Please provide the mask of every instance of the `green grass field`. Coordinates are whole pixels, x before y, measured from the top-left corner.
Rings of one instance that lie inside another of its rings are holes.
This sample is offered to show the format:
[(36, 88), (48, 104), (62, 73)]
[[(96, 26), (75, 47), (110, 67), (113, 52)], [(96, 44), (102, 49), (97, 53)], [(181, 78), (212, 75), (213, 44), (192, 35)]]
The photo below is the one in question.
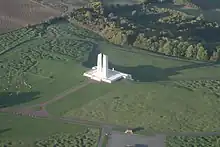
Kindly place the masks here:
[[(29, 73), (27, 77), (30, 82), (31, 85), (33, 85), (33, 90), (36, 91), (40, 91), (40, 94), (41, 98), (37, 99), (36, 100), (29, 103), (30, 104), (43, 102), (47, 100), (51, 99), (57, 95), (58, 94), (72, 87), (76, 86), (81, 83), (85, 80), (85, 78), (81, 76), (83, 71), (85, 70), (85, 69), (74, 62), (74, 61), (65, 63), (57, 61), (55, 61), (41, 60), (39, 66), (41, 68), (45, 70), (42, 74), (35, 74)], [(53, 78), (49, 78), (52, 74)], [(68, 68), (68, 73), (67, 71)]]
[(220, 145), (220, 136), (213, 136), (199, 137), (201, 136), (197, 137), (183, 136), (175, 136), (173, 137), (167, 137), (166, 144), (167, 147), (178, 147), (176, 146), (187, 147), (191, 146), (200, 147), (219, 147)]
[[(79, 117), (86, 119), (136, 127), (144, 127), (146, 131), (161, 132), (212, 131), (219, 127), (220, 122), (219, 91), (220, 65), (216, 64), (176, 59), (130, 48), (131, 47), (119, 47), (100, 40), (100, 37), (88, 31), (79, 29), (66, 22), (51, 25), (46, 28), (39, 27), (19, 30), (0, 36), (0, 40), (3, 44), (0, 47), (0, 107), (4, 106), (8, 107), (20, 105), (20, 107), (41, 103), (54, 98), (57, 95), (73, 87), (73, 92), (61, 99), (50, 104), (46, 107), (49, 113), (59, 116), (74, 117)], [(80, 131), (87, 145), (91, 146), (95, 144), (95, 139), (89, 137), (98, 135), (96, 131), (90, 130), (84, 131), (84, 127), (74, 125), (62, 124), (47, 120), (43, 120), (0, 114), (0, 120), (1, 124), (0, 129), (1, 143), (11, 144), (9, 139), (12, 139), (14, 146), (25, 146), (31, 144), (39, 139), (38, 146), (44, 146), (56, 141), (53, 140), (60, 140), (60, 146), (69, 146), (61, 143), (69, 139), (76, 140), (69, 143), (74, 146), (81, 138), (75, 138), (73, 134)], [(131, 74), (135, 81), (128, 81), (124, 80), (116, 82), (112, 84), (96, 83), (91, 83), (75, 91), (74, 89), (83, 84), (89, 82), (86, 78), (82, 76), (83, 72), (90, 69), (82, 64), (88, 57), (90, 66), (96, 64), (96, 51), (90, 52), (94, 49), (97, 49), (109, 56), (110, 66), (120, 71)], [(19, 92), (18, 95), (9, 96), (10, 92)], [(18, 37), (14, 41), (9, 40), (14, 36)], [(85, 146), (83, 141), (79, 141), (81, 146)], [(63, 132), (70, 133), (62, 136)], [(86, 138), (84, 134), (89, 134)], [(55, 134), (57, 132), (62, 134)]]
[(219, 104), (218, 97), (211, 93), (206, 93), (206, 91), (199, 90), (197, 91), (190, 91), (186, 89), (173, 85), (164, 83), (150, 83), (146, 84), (136, 83), (126, 83), (126, 85), (122, 85), (112, 92), (102, 96), (97, 99), (92, 101), (85, 105), (81, 107), (71, 111), (65, 114), (65, 116), (74, 116), (81, 117), (85, 119), (100, 120), (118, 124), (138, 127), (140, 126), (150, 130), (153, 130), (157, 132), (167, 132), (174, 131), (178, 132), (193, 131), (212, 131), (219, 127), (219, 118), (218, 114), (220, 110), (218, 106)]
[[(67, 116), (74, 116), (81, 117), (85, 119), (89, 119), (106, 121), (111, 123), (132, 125), (137, 127), (140, 126), (151, 129), (155, 131), (210, 131), (219, 127), (219, 119), (218, 114), (220, 110), (218, 107), (219, 103), (219, 97), (216, 93), (216, 91), (211, 91), (204, 86), (189, 90), (188, 88), (192, 85), (193, 80), (198, 82), (204, 79), (211, 84), (217, 80), (210, 80), (219, 78), (220, 69), (219, 65), (213, 65), (206, 63), (195, 62), (171, 59), (147, 54), (143, 52), (137, 53), (133, 53), (126, 51), (120, 51), (118, 47), (113, 46), (100, 43), (99, 48), (108, 55), (113, 67), (117, 70), (132, 74), (133, 77), (140, 82), (120, 82), (112, 84), (110, 88), (112, 92), (109, 92), (88, 103), (79, 108), (74, 109), (64, 115)], [(179, 86), (183, 80), (189, 82), (186, 86), (187, 88)], [(218, 84), (214, 89), (218, 88)]]
[[(72, 124), (66, 124), (62, 122), (58, 122), (51, 120), (42, 119), (38, 119), (22, 116), (17, 116), (6, 114), (0, 113), (0, 118), (1, 122), (0, 129), (0, 146), (2, 147), (7, 144), (7, 147), (34, 147), (51, 146), (55, 144), (67, 147), (69, 145), (62, 145), (63, 140), (65, 143), (65, 139), (69, 138), (69, 142), (75, 143), (78, 139), (82, 138), (83, 140), (82, 144), (79, 143), (78, 145), (81, 145), (86, 143), (94, 145), (97, 144), (98, 136), (98, 129), (91, 129), (87, 130), (87, 128), (83, 126)], [(87, 139), (88, 140), (83, 139), (83, 135), (87, 138), (91, 138), (90, 141)]]
[[(25, 101), (25, 105), (29, 105), (43, 102), (52, 98), (56, 95), (70, 88), (78, 85), (86, 79), (82, 75), (86, 68), (82, 66), (80, 62), (84, 61), (89, 53), (96, 45), (89, 40), (89, 36), (96, 38), (90, 34), (92, 34), (85, 30), (80, 31), (80, 30), (69, 23), (62, 22), (43, 28), (41, 25), (35, 28), (25, 28), (8, 33), (1, 36), (0, 42), (3, 42), (0, 47), (2, 49), (0, 61), (1, 70), (0, 77), (0, 94), (5, 95), (0, 100), (6, 106), (13, 106), (17, 103), (10, 103), (10, 101), (16, 97), (10, 97), (4, 92), (18, 92), (22, 95), (25, 93), (30, 93), (29, 101)], [(31, 98), (31, 92), (35, 92), (39, 94), (34, 97), (36, 98)], [(16, 104), (24, 104), (22, 97), (18, 97), (21, 101)], [(11, 38), (15, 41), (11, 43)]]
[(101, 96), (111, 92), (110, 90), (112, 90), (111, 86), (108, 84), (96, 83), (92, 83), (82, 88), (71, 94), (66, 96), (62, 99), (55, 102), (49, 105), (48, 106), (47, 108), (50, 113), (55, 115), (62, 116), (67, 112), (71, 110), (76, 108), (80, 108), (85, 104), (100, 97)]

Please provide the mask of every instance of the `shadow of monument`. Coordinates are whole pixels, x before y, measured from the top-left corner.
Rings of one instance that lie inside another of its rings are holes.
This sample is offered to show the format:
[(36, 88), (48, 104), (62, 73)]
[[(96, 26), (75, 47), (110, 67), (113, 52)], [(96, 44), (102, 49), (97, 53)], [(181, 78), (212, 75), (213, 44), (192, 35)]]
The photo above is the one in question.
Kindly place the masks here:
[(144, 128), (142, 127), (136, 127), (138, 128), (134, 128), (132, 129), (133, 133), (144, 130)]
[(180, 67), (165, 68), (165, 69), (153, 66), (154, 65), (140, 65), (133, 67), (128, 67), (115, 65), (109, 62), (109, 68), (113, 68), (121, 72), (131, 74), (134, 81), (141, 82), (151, 82), (166, 81), (173, 80), (168, 77), (172, 76), (177, 75), (183, 70), (189, 69), (198, 68), (215, 65), (215, 63), (196, 63), (188, 65), (178, 66)]
[(2, 134), (11, 130), (13, 130), (11, 128), (7, 128), (5, 129), (0, 129), (0, 134)]
[(135, 144), (135, 147), (148, 147), (148, 145), (142, 144)]
[[(114, 68), (116, 70), (124, 73), (131, 74), (134, 81), (139, 82), (150, 82), (167, 81), (172, 80), (168, 77), (180, 74), (180, 71), (188, 69), (199, 68), (203, 67), (216, 65), (218, 63), (195, 63), (187, 65), (179, 66), (180, 67), (164, 68), (166, 69), (162, 68), (156, 67), (152, 65), (140, 65), (132, 67), (123, 66), (119, 65), (116, 65), (109, 61), (109, 67), (110, 69)], [(87, 61), (83, 63), (83, 67), (84, 66), (88, 68), (92, 68), (92, 67), (96, 66), (97, 56), (100, 52), (99, 50), (94, 50), (91, 52), (90, 53)]]
[(14, 92), (0, 92), (0, 108), (9, 107), (16, 105), (22, 104), (23, 103), (27, 103), (27, 102), (40, 98), (37, 96), (41, 93), (39, 92), (22, 92), (18, 93)]
[(132, 79), (135, 81), (140, 82), (148, 82), (161, 81), (165, 81), (169, 80), (169, 75), (173, 74), (177, 74), (176, 72), (170, 73), (166, 72), (162, 69), (151, 65), (140, 65), (133, 67), (127, 67), (123, 66), (115, 65), (110, 62), (109, 63), (109, 68), (113, 68), (118, 71), (132, 75)]

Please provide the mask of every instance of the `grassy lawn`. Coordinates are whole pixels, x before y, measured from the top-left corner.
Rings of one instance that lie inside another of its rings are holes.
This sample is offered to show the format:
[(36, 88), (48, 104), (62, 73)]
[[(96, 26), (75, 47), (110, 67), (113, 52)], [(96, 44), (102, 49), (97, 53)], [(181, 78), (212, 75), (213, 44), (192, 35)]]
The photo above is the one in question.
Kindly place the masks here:
[[(135, 81), (129, 81), (123, 80), (112, 84), (96, 83), (92, 83), (66, 96), (62, 99), (50, 104), (47, 108), (50, 113), (59, 116), (74, 117), (72, 116), (80, 117), (85, 119), (106, 121), (106, 122), (137, 127), (143, 127), (150, 132), (165, 132), (174, 131), (178, 132), (193, 131), (212, 131), (219, 127), (220, 121), (219, 95), (220, 84), (219, 80), (220, 66), (208, 63), (196, 62), (176, 59), (150, 53), (130, 48), (123, 48), (112, 45), (105, 42), (97, 41), (98, 49), (109, 56), (110, 66), (122, 72), (131, 74)], [(0, 51), (4, 51), (1, 55), (0, 70), (0, 102), (0, 106), (15, 106), (19, 104), (29, 105), (46, 101), (72, 87), (77, 87), (89, 81), (81, 75), (88, 69), (80, 64), (86, 59), (89, 52), (96, 47), (93, 39), (101, 40), (99, 37), (85, 30), (74, 27), (69, 23), (65, 23), (55, 24), (48, 27), (41, 32), (35, 30), (21, 29), (21, 32), (8, 33), (0, 37), (0, 42), (5, 44), (3, 44)], [(61, 146), (68, 146), (68, 144), (61, 144), (67, 140), (73, 140), (70, 144), (74, 146), (95, 146), (95, 139), (90, 136), (97, 137), (97, 130), (87, 130), (83, 127), (75, 125), (65, 124), (48, 120), (43, 120), (0, 114), (0, 139), (2, 144), (6, 143), (11, 145), (10, 140), (14, 141), (16, 147), (21, 146), (30, 146), (38, 139), (38, 146), (46, 146), (58, 141)], [(17, 81), (21, 83), (27, 83), (28, 87), (22, 84), (19, 90), (11, 86), (8, 91), (13, 92), (13, 96), (3, 90), (6, 86), (15, 85)], [(88, 62), (92, 65), (96, 65), (96, 53), (90, 53)], [(176, 139), (171, 139), (170, 144), (175, 145)], [(67, 135), (55, 134), (57, 132), (69, 133)], [(182, 142), (185, 138), (180, 138), (178, 142)], [(10, 41), (16, 35), (14, 42)], [(33, 40), (27, 41), (31, 36)], [(14, 95), (18, 90), (20, 94)], [(5, 48), (9, 50), (5, 53)], [(81, 137), (86, 141), (81, 141)], [(78, 131), (80, 133), (74, 136)]]
[(219, 79), (220, 68), (220, 64), (215, 64), (200, 62), (193, 62), (193, 61), (177, 59), (153, 54), (145, 51), (138, 51), (135, 49), (130, 48), (126, 50), (125, 48), (118, 47), (104, 43), (100, 43), (99, 47), (101, 51), (109, 56), (109, 62), (111, 62), (113, 67), (117, 70), (132, 74), (133, 78), (136, 78), (143, 82), (154, 82), (168, 80), (196, 80), (200, 79), (209, 78), (213, 79), (214, 78)]
[[(0, 36), (0, 42), (2, 42), (0, 49), (1, 52), (8, 48), (8, 51), (1, 54), (0, 67), (0, 98), (1, 106), (15, 106), (24, 104), (25, 105), (29, 105), (46, 101), (70, 88), (78, 85), (86, 79), (82, 75), (86, 68), (80, 65), (86, 59), (87, 55), (91, 49), (95, 46), (92, 42), (88, 41), (90, 37), (96, 38), (97, 36), (85, 30), (81, 30), (66, 22), (52, 24), (46, 28), (41, 27), (41, 25), (35, 28), (23, 28)], [(10, 96), (12, 92), (14, 96)], [(13, 103), (10, 101), (16, 101)]]
[(200, 90), (192, 91), (170, 84), (148, 83), (150, 84), (132, 83), (127, 83), (112, 92), (102, 96), (81, 107), (82, 108), (77, 108), (65, 114), (65, 116), (75, 116), (95, 120), (100, 120), (123, 125), (128, 125), (136, 127), (143, 127), (147, 129), (152, 130), (159, 132), (176, 131), (210, 131), (215, 129), (219, 127), (219, 118), (218, 114), (220, 110), (218, 106), (219, 104), (218, 97), (212, 93), (208, 93), (205, 91)]
[[(210, 131), (219, 127), (220, 119), (218, 115), (220, 111), (218, 105), (220, 104), (219, 97), (216, 93), (216, 89), (220, 85), (214, 86), (213, 90), (208, 89), (203, 83), (200, 87), (195, 88), (191, 88), (194, 79), (194, 83), (207, 79), (205, 82), (213, 83), (217, 80), (208, 80), (210, 79), (219, 77), (220, 70), (219, 65), (212, 65), (207, 63), (195, 62), (180, 60), (170, 59), (158, 56), (149, 55), (142, 53), (139, 54), (122, 51), (114, 50), (116, 47), (109, 45), (100, 44), (100, 49), (109, 56), (109, 61), (112, 62), (112, 66), (117, 70), (132, 74), (133, 77), (140, 82), (122, 82), (114, 83), (109, 86), (109, 92), (105, 92), (93, 100), (78, 107), (72, 106), (72, 110), (66, 113), (65, 116), (74, 116), (81, 117), (85, 119), (99, 120), (124, 125), (131, 125), (135, 127), (141, 126), (150, 130), (161, 132), (172, 131)], [(90, 95), (97, 92), (93, 91), (87, 93), (89, 99)], [(185, 87), (180, 84), (188, 81), (189, 83), (185, 84)]]
[[(78, 134), (80, 133), (86, 135), (84, 132), (87, 130), (86, 127), (78, 125), (68, 124), (61, 122), (55, 122), (52, 120), (38, 119), (27, 117), (13, 116), (8, 114), (4, 114), (0, 113), (0, 120), (1, 124), (0, 129), (0, 146), (3, 146), (3, 144), (12, 144), (12, 146), (17, 147), (27, 147), (34, 146), (35, 141), (37, 141), (39, 145), (39, 142), (43, 143), (44, 140), (44, 142), (49, 139), (48, 138), (50, 135), (53, 138), (54, 135), (62, 137), (62, 134), (65, 139), (65, 135), (70, 136), (71, 134), (72, 138), (70, 141), (74, 141), (74, 137)], [(96, 131), (94, 137), (98, 138), (98, 130), (94, 129), (91, 129)], [(87, 134), (88, 137), (92, 137), (91, 134)], [(94, 142), (94, 138), (93, 139), (93, 144)], [(53, 144), (52, 142), (51, 145)]]
[(183, 147), (187, 147), (191, 146), (196, 147), (219, 147), (220, 145), (220, 136), (214, 136), (198, 137), (182, 136), (177, 136), (173, 137), (167, 137), (166, 144), (167, 147), (175, 147), (179, 146)]
[[(32, 90), (35, 91), (40, 91), (40, 98), (30, 102), (29, 104), (44, 102), (45, 101), (51, 99), (57, 95), (72, 87), (73, 87), (77, 86), (85, 80), (86, 79), (82, 76), (82, 72), (86, 70), (81, 66), (73, 61), (67, 62), (50, 61), (46, 60), (41, 60), (39, 66), (40, 68), (44, 69), (42, 74), (35, 74), (29, 73), (28, 76), (29, 84), (34, 85)], [(50, 76), (54, 76), (51, 79)]]
[(55, 102), (47, 106), (47, 110), (52, 114), (61, 116), (72, 109), (79, 108), (84, 105), (94, 100), (99, 98), (101, 96), (107, 94), (105, 93), (110, 93), (113, 87), (111, 85), (102, 83), (92, 83), (66, 96), (62, 99)]
[(108, 141), (108, 136), (105, 135), (103, 142), (102, 147), (107, 147)]

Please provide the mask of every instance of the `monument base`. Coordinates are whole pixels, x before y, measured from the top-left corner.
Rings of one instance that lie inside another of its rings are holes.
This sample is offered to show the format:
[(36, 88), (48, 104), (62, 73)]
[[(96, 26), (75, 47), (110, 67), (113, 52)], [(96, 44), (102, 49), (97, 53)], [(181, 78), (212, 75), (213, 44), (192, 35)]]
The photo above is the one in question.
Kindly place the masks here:
[(112, 69), (113, 70), (109, 69), (107, 71), (107, 75), (109, 76), (105, 77), (102, 77), (97, 71), (97, 66), (94, 67), (90, 70), (84, 73), (83, 76), (85, 76), (97, 81), (101, 82), (102, 81), (107, 83), (111, 83), (115, 81), (119, 80), (123, 78), (127, 78), (131, 76), (128, 74), (123, 73), (118, 71), (114, 71), (116, 70)]

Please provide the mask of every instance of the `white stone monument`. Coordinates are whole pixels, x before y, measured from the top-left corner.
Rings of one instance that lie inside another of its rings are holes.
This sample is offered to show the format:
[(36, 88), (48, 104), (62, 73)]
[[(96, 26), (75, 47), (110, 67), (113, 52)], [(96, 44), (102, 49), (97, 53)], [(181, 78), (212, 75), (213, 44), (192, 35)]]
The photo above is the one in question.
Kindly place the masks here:
[(112, 70), (108, 68), (108, 56), (107, 56), (104, 54), (100, 53), (99, 55), (98, 53), (97, 60), (97, 66), (94, 67), (90, 70), (84, 73), (83, 75), (97, 81), (98, 81), (102, 82), (101, 81), (109, 83), (113, 83), (111, 82), (118, 80), (122, 78), (127, 78), (132, 76), (128, 74), (127, 74), (117, 71), (114, 69), (112, 69)]

